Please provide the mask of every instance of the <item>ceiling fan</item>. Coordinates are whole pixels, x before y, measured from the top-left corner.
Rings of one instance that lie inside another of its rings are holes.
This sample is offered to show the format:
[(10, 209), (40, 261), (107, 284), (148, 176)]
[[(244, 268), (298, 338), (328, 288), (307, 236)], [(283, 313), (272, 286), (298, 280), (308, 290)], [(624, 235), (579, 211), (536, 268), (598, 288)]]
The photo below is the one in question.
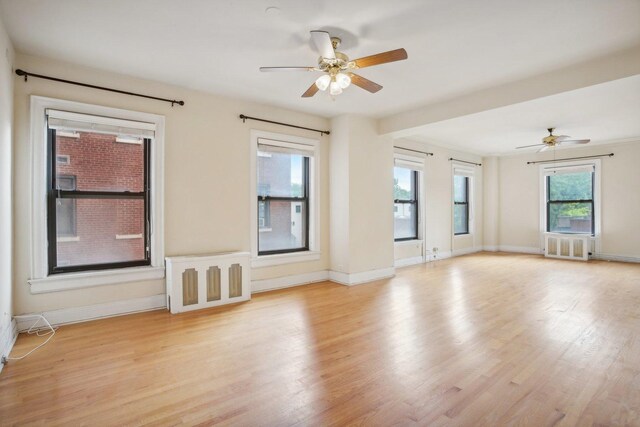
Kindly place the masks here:
[(331, 96), (338, 95), (352, 83), (372, 93), (378, 92), (382, 86), (359, 75), (352, 72), (351, 70), (407, 59), (408, 55), (405, 49), (397, 49), (353, 60), (350, 60), (346, 54), (336, 51), (341, 42), (340, 38), (330, 36), (327, 31), (311, 31), (311, 38), (317, 52), (320, 56), (318, 60), (318, 65), (313, 67), (260, 67), (260, 71), (264, 72), (283, 71), (316, 71), (324, 73), (301, 95), (305, 98), (314, 96), (320, 90), (324, 91), (328, 89)]
[(541, 144), (537, 144), (525, 146), (515, 147), (518, 149), (536, 147), (541, 147), (538, 152), (546, 151), (547, 149), (561, 145), (585, 144), (590, 142), (590, 139), (571, 139), (571, 137), (566, 135), (553, 135), (554, 128), (548, 128), (549, 136), (544, 137)]

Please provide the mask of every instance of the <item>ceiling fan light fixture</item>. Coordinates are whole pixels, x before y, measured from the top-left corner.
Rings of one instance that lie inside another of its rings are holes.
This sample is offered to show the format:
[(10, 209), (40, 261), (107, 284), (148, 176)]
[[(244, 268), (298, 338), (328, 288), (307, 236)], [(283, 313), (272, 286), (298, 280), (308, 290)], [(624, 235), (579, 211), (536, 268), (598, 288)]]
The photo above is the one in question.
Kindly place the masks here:
[(328, 74), (324, 74), (317, 79), (315, 83), (319, 90), (324, 91), (328, 88), (331, 82), (331, 78)]
[(336, 83), (340, 86), (341, 89), (346, 89), (351, 83), (351, 79), (347, 74), (339, 73), (335, 76)]
[(330, 95), (334, 96), (337, 95), (341, 94), (343, 91), (342, 87), (340, 86), (338, 82), (334, 80), (334, 81), (331, 82), (329, 88)]

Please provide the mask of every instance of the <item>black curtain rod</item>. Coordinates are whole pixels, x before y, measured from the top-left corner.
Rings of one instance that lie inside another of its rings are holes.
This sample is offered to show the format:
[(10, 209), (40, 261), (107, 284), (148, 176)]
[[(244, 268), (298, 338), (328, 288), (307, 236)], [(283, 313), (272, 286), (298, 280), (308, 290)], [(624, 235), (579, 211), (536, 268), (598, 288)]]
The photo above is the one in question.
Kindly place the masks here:
[(480, 163), (471, 162), (457, 159), (453, 158), (450, 158), (447, 160), (451, 161), (455, 161), (459, 162), (473, 165), (478, 166), (482, 166), (482, 164)]
[(558, 159), (539, 161), (528, 161), (527, 164), (549, 163), (572, 160), (577, 160), (594, 158), (605, 157), (610, 157), (614, 156), (614, 153), (607, 153), (609, 154), (604, 154), (588, 156), (577, 157)]
[(422, 151), (407, 148), (396, 146), (395, 146), (395, 148), (403, 150), (411, 151), (413, 152), (420, 153), (424, 154), (428, 156), (433, 156), (434, 154), (435, 153)]
[(240, 113), (239, 118), (243, 120), (243, 124), (247, 120), (253, 120), (258, 121), (275, 124), (285, 126), (318, 132), (322, 135), (324, 134), (329, 135), (331, 131), (326, 131), (310, 128), (289, 124), (281, 122), (274, 121), (253, 117), (244, 115)]
[(186, 103), (182, 101), (175, 100), (157, 97), (141, 94), (105, 87), (83, 83), (75, 81), (62, 79), (28, 72), (18, 68), (15, 72), (18, 76), (23, 76), (26, 83), (29, 77), (33, 77), (64, 83), (76, 85), (84, 87), (108, 91), (127, 95), (141, 97), (171, 103), (171, 105), (177, 104), (182, 106)]

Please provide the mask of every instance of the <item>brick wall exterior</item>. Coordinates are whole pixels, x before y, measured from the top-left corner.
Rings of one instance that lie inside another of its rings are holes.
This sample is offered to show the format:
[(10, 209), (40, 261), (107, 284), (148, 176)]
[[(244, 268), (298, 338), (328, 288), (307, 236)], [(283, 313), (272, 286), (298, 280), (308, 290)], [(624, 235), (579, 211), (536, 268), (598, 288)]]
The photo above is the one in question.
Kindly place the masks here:
[[(144, 259), (144, 238), (116, 239), (116, 235), (142, 235), (144, 231), (144, 204), (143, 200), (93, 199), (77, 199), (72, 202), (75, 206), (71, 209), (75, 210), (75, 235), (59, 236), (57, 245), (58, 265), (77, 265), (137, 260)], [(81, 132), (79, 138), (56, 136), (56, 156), (69, 156), (69, 165), (57, 164), (57, 176), (75, 176), (76, 190), (122, 191), (141, 192), (144, 186), (144, 150), (142, 144), (118, 143), (114, 135), (109, 135)]]

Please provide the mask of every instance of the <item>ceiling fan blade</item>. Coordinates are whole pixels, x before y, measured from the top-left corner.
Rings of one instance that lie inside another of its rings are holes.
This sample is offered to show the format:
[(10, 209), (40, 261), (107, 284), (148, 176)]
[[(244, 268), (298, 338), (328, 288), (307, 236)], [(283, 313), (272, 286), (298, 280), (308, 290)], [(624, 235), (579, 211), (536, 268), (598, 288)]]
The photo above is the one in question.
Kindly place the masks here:
[(528, 148), (541, 146), (542, 145), (546, 145), (544, 144), (533, 144), (535, 145), (531, 145), (516, 147), (516, 149)]
[(590, 142), (590, 139), (584, 139), (580, 140), (564, 140), (559, 142), (558, 144), (567, 145), (585, 144)]
[(319, 55), (323, 58), (332, 59), (336, 59), (335, 54), (329, 33), (325, 31), (311, 31), (311, 37), (314, 45)]
[(353, 73), (349, 73), (349, 75), (353, 84), (372, 93), (376, 93), (384, 87), (374, 82), (363, 77)]
[(555, 141), (557, 141), (557, 142), (570, 139), (571, 137), (567, 135), (558, 135), (560, 136), (555, 136)]
[(408, 57), (407, 53), (405, 49), (401, 48), (402, 49), (398, 49), (377, 54), (353, 60), (353, 62), (356, 68), (361, 68), (387, 63), (407, 59)]
[(319, 90), (315, 82), (303, 93), (302, 97), (305, 98), (309, 97), (313, 97), (318, 91)]
[(546, 145), (539, 150), (538, 149), (539, 154), (541, 152), (543, 152), (549, 149), (551, 147), (547, 145)]
[(260, 67), (260, 71), (265, 72), (270, 72), (291, 71), (314, 71), (319, 70), (315, 67), (308, 67), (287, 66), (283, 67)]

